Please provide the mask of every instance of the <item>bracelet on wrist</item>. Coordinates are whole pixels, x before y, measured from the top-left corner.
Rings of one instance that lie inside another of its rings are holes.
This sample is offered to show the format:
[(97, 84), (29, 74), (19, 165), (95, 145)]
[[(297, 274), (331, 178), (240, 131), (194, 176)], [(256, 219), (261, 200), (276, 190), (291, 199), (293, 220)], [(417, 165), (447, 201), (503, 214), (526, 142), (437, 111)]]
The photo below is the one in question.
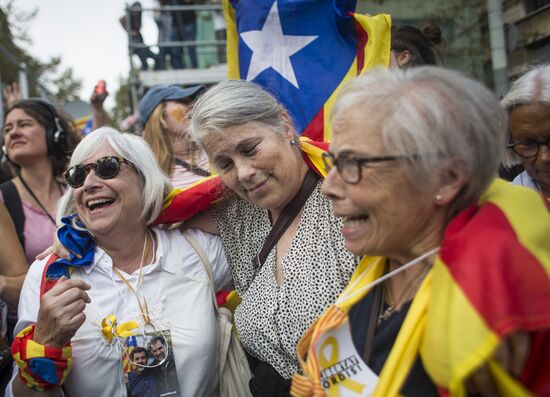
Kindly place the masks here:
[(18, 333), (13, 342), (11, 351), (14, 359), (19, 368), (19, 375), (22, 381), (30, 388), (39, 391), (43, 391), (53, 387), (62, 385), (71, 370), (73, 360), (72, 357), (72, 349), (70, 342), (65, 346), (61, 348), (42, 345), (33, 340), (35, 328), (35, 325), (31, 325)]

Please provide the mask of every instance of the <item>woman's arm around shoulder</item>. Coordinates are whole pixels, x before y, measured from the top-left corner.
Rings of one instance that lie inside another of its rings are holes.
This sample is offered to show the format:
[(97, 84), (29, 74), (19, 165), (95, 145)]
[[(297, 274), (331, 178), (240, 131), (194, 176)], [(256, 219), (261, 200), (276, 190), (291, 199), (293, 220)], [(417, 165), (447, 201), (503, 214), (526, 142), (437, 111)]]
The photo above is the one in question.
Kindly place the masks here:
[(208, 209), (196, 215), (192, 218), (182, 223), (179, 228), (182, 232), (188, 229), (198, 229), (204, 232), (211, 234), (218, 235), (219, 233), (218, 229), (214, 221), (213, 216), (213, 209)]

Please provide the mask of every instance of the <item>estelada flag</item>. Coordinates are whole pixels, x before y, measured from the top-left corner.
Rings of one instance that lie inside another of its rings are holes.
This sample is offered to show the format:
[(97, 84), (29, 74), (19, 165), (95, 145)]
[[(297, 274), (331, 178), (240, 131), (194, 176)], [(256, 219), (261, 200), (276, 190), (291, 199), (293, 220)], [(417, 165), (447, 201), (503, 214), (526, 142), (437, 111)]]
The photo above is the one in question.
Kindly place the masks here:
[(269, 90), (288, 110), (299, 133), (318, 141), (329, 141), (331, 133), (328, 121), (329, 113), (340, 87), (348, 80), (375, 66), (387, 66), (389, 61), (391, 20), (389, 15), (368, 16), (355, 13), (356, 0), (224, 0), (224, 10), (227, 26), (228, 79), (242, 79), (254, 82)]

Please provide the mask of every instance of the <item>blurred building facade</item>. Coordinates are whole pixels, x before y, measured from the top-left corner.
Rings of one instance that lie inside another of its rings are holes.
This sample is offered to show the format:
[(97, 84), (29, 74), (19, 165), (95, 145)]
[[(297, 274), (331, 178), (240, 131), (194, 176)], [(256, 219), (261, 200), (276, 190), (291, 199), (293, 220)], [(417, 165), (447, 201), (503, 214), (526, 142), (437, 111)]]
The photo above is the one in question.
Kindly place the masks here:
[[(406, 24), (420, 27), (423, 22), (430, 20), (436, 23), (442, 31), (445, 44), (439, 48), (443, 59), (444, 66), (462, 71), (492, 87), (493, 81), (487, 10), (487, 0), (358, 0), (358, 12), (374, 14), (382, 12), (391, 14), (394, 25)], [(508, 63), (507, 72), (509, 80), (513, 80), (530, 66), (550, 62), (550, 0), (502, 0), (503, 25), (505, 30)]]
[(550, 63), (550, 0), (507, 0), (503, 2), (503, 19), (507, 26), (508, 58), (508, 73), (510, 78), (513, 78), (524, 71), (526, 65), (545, 63)]

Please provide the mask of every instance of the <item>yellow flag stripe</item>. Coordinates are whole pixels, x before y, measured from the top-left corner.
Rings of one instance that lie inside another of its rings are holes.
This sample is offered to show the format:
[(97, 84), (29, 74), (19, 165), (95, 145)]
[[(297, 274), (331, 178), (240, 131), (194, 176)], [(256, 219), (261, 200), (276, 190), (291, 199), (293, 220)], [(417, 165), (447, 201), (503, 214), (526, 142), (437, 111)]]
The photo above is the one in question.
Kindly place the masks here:
[[(540, 196), (536, 191), (523, 187), (512, 185), (500, 179), (494, 182), (484, 194), (479, 201), (489, 201), (495, 204), (505, 213), (508, 220), (515, 231), (518, 239), (522, 245), (534, 255), (550, 277), (550, 251), (548, 248), (550, 232), (550, 214)], [(526, 222), (526, 220), (537, 220)]]
[(229, 0), (222, 0), (224, 15), (226, 23), (227, 35), (226, 47), (228, 70), (228, 79), (233, 80), (240, 80), (240, 75), (238, 53), (238, 33), (236, 23), (236, 12), (232, 5), (229, 2)]
[(391, 17), (387, 14), (380, 14), (373, 16), (357, 14), (354, 14), (355, 19), (363, 28), (367, 32), (368, 38), (367, 45), (364, 52), (364, 58), (363, 67), (360, 74), (371, 68), (378, 66), (388, 66), (390, 57), (391, 47)]

